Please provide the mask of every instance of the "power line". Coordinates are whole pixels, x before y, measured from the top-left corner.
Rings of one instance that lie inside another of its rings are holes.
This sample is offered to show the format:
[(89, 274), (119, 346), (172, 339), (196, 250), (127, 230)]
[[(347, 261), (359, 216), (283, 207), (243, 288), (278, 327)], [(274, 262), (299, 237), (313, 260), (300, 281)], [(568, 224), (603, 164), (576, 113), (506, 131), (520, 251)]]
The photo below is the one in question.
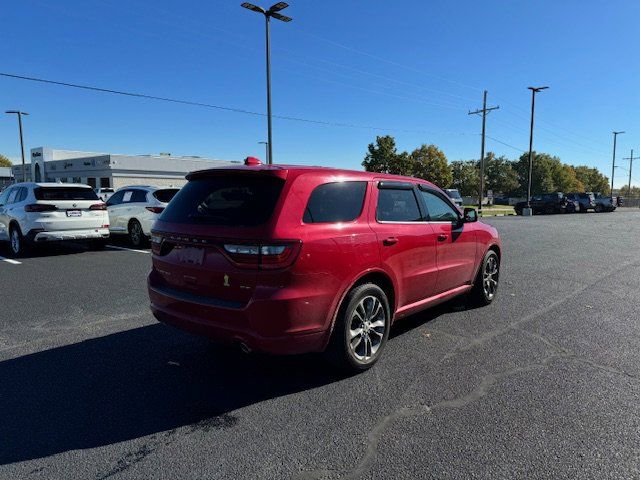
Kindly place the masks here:
[(503, 145), (513, 149), (522, 153), (526, 151), (526, 149), (519, 148), (504, 142), (488, 135), (486, 135), (486, 138)]
[[(215, 109), (249, 115), (265, 117), (265, 113), (201, 102), (178, 99), (134, 92), (131, 92), (87, 85), (78, 84), (47, 79), (0, 72), (0, 76), (15, 79), (80, 89), (97, 92), (158, 101)], [(335, 122), (282, 115), (273, 115), (273, 117), (283, 120), (294, 121), (328, 126), (332, 126), (350, 128), (367, 129), (381, 131), (398, 131), (406, 133), (437, 134), (449, 134), (466, 135), (465, 133), (459, 132), (432, 132), (421, 130), (414, 130), (373, 126), (339, 122)]]

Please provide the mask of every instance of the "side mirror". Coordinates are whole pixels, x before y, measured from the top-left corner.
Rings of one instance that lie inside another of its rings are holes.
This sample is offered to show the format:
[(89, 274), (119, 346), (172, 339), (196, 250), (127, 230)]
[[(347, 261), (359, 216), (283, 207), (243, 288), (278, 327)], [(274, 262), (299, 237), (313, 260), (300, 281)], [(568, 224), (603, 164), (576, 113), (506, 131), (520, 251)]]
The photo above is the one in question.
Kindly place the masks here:
[(473, 208), (464, 208), (464, 222), (467, 223), (477, 222), (478, 220), (478, 216), (477, 211)]

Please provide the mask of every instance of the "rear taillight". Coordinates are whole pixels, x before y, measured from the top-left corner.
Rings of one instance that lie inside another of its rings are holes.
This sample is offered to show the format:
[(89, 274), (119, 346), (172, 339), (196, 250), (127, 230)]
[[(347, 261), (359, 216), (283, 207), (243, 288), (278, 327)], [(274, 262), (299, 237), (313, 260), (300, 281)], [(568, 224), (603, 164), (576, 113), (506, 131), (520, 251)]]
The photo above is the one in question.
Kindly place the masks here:
[(45, 204), (29, 204), (24, 207), (25, 212), (43, 212), (54, 211), (58, 209), (55, 205)]
[(270, 244), (266, 245), (260, 244), (224, 244), (223, 247), (226, 254), (232, 261), (240, 266), (256, 267), (263, 269), (272, 269), (283, 268), (292, 264), (300, 247), (300, 242), (295, 243), (279, 244)]
[(162, 213), (165, 208), (166, 207), (148, 207), (150, 206), (144, 208), (147, 208), (145, 209), (153, 213), (157, 214)]
[(89, 207), (90, 210), (107, 210), (107, 207), (105, 203), (96, 203), (98, 204), (94, 204)]
[(151, 245), (152, 252), (157, 255), (159, 255), (161, 250), (163, 239), (160, 235), (153, 233), (152, 232), (150, 241)]

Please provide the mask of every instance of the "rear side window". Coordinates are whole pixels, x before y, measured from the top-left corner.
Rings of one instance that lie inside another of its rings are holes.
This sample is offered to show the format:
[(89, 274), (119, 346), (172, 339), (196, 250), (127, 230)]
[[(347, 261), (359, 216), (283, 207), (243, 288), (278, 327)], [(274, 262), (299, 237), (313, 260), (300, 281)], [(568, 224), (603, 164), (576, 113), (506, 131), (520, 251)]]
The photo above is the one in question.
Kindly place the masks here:
[(131, 191), (133, 192), (131, 197), (130, 202), (141, 203), (146, 202), (146, 192), (142, 190), (135, 190)]
[(414, 193), (413, 189), (391, 189), (385, 188), (378, 191), (377, 219), (381, 221), (410, 222), (422, 220), (416, 197)]
[(319, 186), (314, 189), (309, 199), (303, 218), (304, 223), (324, 223), (347, 222), (352, 221), (359, 217), (362, 210), (367, 184), (367, 182), (348, 181), (348, 182), (327, 183)]
[(35, 199), (40, 200), (97, 200), (98, 198), (95, 192), (91, 188), (73, 187), (39, 187), (34, 190)]
[(15, 201), (16, 203), (24, 201), (27, 197), (28, 192), (27, 188), (23, 187), (21, 187)]
[(153, 196), (159, 201), (165, 203), (166, 203), (170, 202), (179, 190), (180, 189), (164, 189), (160, 190), (156, 190), (154, 193), (153, 191)]
[(160, 217), (161, 221), (176, 223), (220, 225), (218, 226), (257, 226), (266, 223), (272, 214), (285, 181), (276, 177), (261, 175), (222, 175), (197, 178), (190, 181), (179, 191)]

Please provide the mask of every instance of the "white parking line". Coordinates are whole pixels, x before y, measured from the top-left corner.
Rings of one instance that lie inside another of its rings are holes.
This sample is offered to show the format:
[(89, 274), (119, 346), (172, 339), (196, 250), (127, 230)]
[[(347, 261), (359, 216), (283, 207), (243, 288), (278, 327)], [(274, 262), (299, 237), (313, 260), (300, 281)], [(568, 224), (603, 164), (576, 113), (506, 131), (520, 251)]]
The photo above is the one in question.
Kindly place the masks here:
[(150, 251), (135, 249), (128, 248), (111, 245), (106, 245), (107, 248), (120, 250), (136, 252), (137, 253), (150, 254)]
[(19, 265), (23, 262), (7, 258), (0, 256), (0, 260), (10, 264)]

